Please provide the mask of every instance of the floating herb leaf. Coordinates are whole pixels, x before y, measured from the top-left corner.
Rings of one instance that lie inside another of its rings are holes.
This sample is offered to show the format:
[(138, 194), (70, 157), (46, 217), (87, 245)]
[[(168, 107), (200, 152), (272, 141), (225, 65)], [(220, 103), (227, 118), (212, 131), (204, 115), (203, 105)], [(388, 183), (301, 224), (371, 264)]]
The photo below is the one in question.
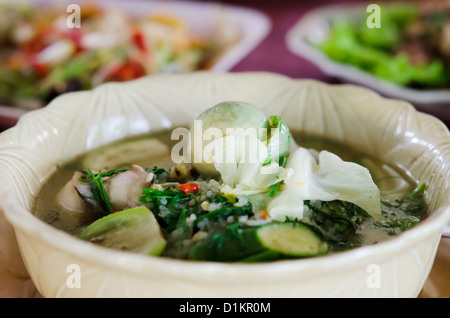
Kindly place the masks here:
[(126, 169), (114, 169), (109, 171), (103, 172), (101, 171), (95, 175), (88, 167), (87, 171), (83, 171), (85, 178), (79, 178), (80, 182), (88, 183), (90, 184), (93, 197), (99, 204), (102, 208), (105, 213), (108, 214), (114, 212), (112, 205), (107, 192), (104, 186), (103, 182), (103, 178), (111, 177), (122, 172), (127, 171)]
[(193, 193), (187, 194), (183, 191), (178, 189), (166, 189), (162, 190), (149, 188), (144, 188), (142, 192), (145, 195), (140, 197), (139, 201), (149, 204), (149, 208), (152, 210), (163, 229), (168, 233), (172, 232), (176, 227), (181, 215), (189, 215), (192, 209), (194, 211), (194, 206), (190, 207), (188, 204), (190, 200), (195, 198), (198, 195)]
[(216, 220), (220, 218), (225, 218), (232, 215), (240, 215), (238, 216), (245, 215), (253, 215), (252, 208), (250, 204), (241, 207), (237, 206), (226, 206), (204, 214), (200, 216), (195, 219), (194, 224), (198, 224), (198, 222), (199, 222), (206, 219), (211, 220)]
[(426, 183), (420, 183), (417, 187), (406, 196), (402, 198), (389, 201), (382, 201), (382, 211), (383, 219), (375, 223), (375, 225), (386, 228), (389, 234), (393, 235), (406, 230), (418, 224), (422, 218), (426, 216), (426, 202), (424, 198), (424, 194), (426, 187)]
[(155, 166), (150, 168), (149, 167), (145, 168), (145, 171), (149, 173), (155, 173), (153, 174), (157, 175), (165, 173), (169, 173), (168, 172), (166, 169), (158, 167), (159, 166)]

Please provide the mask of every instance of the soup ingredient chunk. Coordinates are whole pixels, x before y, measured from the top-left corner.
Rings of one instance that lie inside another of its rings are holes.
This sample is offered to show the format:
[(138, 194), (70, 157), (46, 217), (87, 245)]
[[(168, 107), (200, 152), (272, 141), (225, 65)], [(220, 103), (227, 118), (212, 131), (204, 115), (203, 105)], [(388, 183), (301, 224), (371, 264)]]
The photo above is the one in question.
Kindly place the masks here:
[(79, 238), (98, 244), (102, 246), (112, 248), (154, 256), (159, 255), (164, 249), (166, 245), (166, 241), (161, 232), (160, 227), (154, 215), (148, 208), (142, 206), (110, 214), (97, 220), (88, 226), (79, 234)]
[(139, 205), (139, 198), (145, 185), (151, 181), (153, 177), (153, 173), (149, 173), (143, 168), (137, 165), (133, 165), (132, 169), (121, 173), (109, 179), (109, 189), (108, 193), (114, 210), (122, 210), (128, 207), (133, 207)]
[(283, 168), (289, 154), (291, 138), (289, 129), (283, 120), (278, 116), (267, 117), (261, 109), (249, 103), (234, 101), (220, 103), (200, 114), (191, 127), (190, 149), (192, 166), (201, 174), (211, 177), (221, 177), (223, 184), (223, 193), (236, 195), (243, 194), (247, 195), (268, 192), (275, 184), (279, 184), (290, 175), (290, 170)]
[(336, 155), (326, 151), (320, 151), (317, 162), (308, 150), (304, 148), (300, 148), (290, 155), (286, 168), (291, 168), (294, 172), (292, 177), (286, 180), (286, 188), (273, 201), (269, 203), (269, 211), (273, 219), (282, 220), (288, 217), (300, 219), (304, 218), (304, 200), (312, 200), (329, 201), (340, 200), (353, 203), (359, 206), (376, 219), (380, 218), (381, 214), (380, 193), (378, 188), (372, 179), (370, 172), (367, 168), (352, 162), (348, 162), (344, 161)]
[(281, 223), (275, 222), (262, 226), (257, 232), (258, 240), (267, 248), (288, 256), (295, 257), (304, 257), (320, 255), (328, 252), (328, 244), (323, 240), (307, 226), (298, 222), (287, 222)]
[(188, 257), (192, 260), (200, 260), (233, 262), (237, 261), (242, 262), (246, 262), (265, 261), (277, 259), (288, 258), (311, 257), (326, 254), (329, 250), (328, 245), (321, 237), (305, 224), (298, 222), (289, 222), (273, 222), (258, 226), (243, 226), (235, 223), (197, 243), (190, 249)]
[[(233, 101), (220, 103), (208, 109), (200, 114), (191, 126), (191, 143), (189, 146), (191, 150), (190, 159), (195, 169), (201, 174), (211, 176), (217, 176), (218, 172), (214, 166), (214, 162), (204, 159), (208, 144), (213, 141), (227, 136), (237, 136), (242, 137), (246, 134), (259, 139), (259, 128), (263, 128), (267, 119), (263, 111), (257, 107), (248, 103)], [(205, 140), (212, 135), (210, 140)]]

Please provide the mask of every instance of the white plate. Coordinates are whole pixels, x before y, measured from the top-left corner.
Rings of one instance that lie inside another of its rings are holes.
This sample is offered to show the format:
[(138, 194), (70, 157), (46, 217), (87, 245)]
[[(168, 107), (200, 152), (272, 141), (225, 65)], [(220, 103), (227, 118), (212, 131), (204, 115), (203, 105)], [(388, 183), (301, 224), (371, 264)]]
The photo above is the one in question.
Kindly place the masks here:
[(450, 90), (446, 89), (426, 90), (413, 89), (400, 86), (379, 78), (348, 64), (339, 63), (332, 60), (314, 46), (313, 42), (320, 41), (326, 38), (328, 29), (333, 20), (337, 18), (343, 18), (352, 19), (367, 15), (366, 10), (366, 6), (350, 5), (346, 4), (344, 5), (334, 5), (321, 7), (307, 13), (298, 20), (286, 35), (286, 45), (291, 52), (305, 59), (314, 64), (323, 72), (328, 75), (339, 78), (352, 83), (362, 85), (371, 88), (388, 97), (402, 99), (410, 102), (415, 105), (419, 105), (425, 107), (430, 107), (437, 104), (447, 104), (447, 110), (450, 106)]
[[(101, 7), (110, 7), (114, 6), (119, 8), (130, 14), (138, 16), (144, 14), (163, 12), (173, 14), (183, 20), (194, 31), (207, 36), (215, 26), (216, 28), (219, 21), (229, 26), (228, 31), (235, 30), (240, 33), (240, 38), (238, 42), (224, 53), (214, 64), (211, 68), (212, 71), (223, 72), (228, 71), (237, 64), (255, 48), (267, 36), (271, 29), (271, 20), (263, 13), (257, 10), (245, 7), (232, 5), (225, 5), (217, 2), (178, 1), (148, 0), (144, 1), (134, 0), (99, 0), (94, 3)], [(22, 109), (11, 109), (12, 107), (5, 105), (0, 105), (0, 130), (11, 127), (26, 111)], [(52, 6), (56, 2), (49, 0), (30, 0), (29, 3), (36, 6)], [(58, 2), (64, 9), (64, 3), (71, 4), (80, 4), (81, 10), (83, 10), (82, 4), (91, 1), (79, 0), (67, 0)], [(12, 0), (0, 0), (0, 3), (5, 3), (12, 2)]]

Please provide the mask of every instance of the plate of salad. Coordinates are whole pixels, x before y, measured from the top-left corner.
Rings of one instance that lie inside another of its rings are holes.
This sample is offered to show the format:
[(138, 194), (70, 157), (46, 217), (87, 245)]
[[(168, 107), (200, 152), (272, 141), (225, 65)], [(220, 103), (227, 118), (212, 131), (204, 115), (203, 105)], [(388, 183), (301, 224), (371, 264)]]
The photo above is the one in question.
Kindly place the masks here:
[(448, 104), (450, 100), (450, 7), (442, 1), (382, 3), (379, 8), (379, 28), (368, 26), (367, 21), (373, 11), (368, 10), (367, 5), (337, 5), (321, 7), (306, 14), (293, 26), (286, 36), (286, 42), (290, 51), (315, 64), (326, 74), (357, 84), (369, 87), (386, 96), (406, 100), (416, 105), (424, 106)]
[[(30, 110), (42, 108), (58, 96), (71, 91), (88, 90), (106, 82), (131, 80), (144, 76), (159, 73), (183, 73), (202, 70), (227, 71), (253, 49), (267, 35), (271, 25), (265, 15), (255, 10), (242, 7), (179, 1), (98, 1), (94, 2), (80, 1), (63, 2), (58, 5), (50, 1), (33, 1), (17, 3), (1, 0), (0, 5), (0, 79), (0, 125), (11, 126), (21, 115)], [(70, 3), (78, 7), (69, 8)]]

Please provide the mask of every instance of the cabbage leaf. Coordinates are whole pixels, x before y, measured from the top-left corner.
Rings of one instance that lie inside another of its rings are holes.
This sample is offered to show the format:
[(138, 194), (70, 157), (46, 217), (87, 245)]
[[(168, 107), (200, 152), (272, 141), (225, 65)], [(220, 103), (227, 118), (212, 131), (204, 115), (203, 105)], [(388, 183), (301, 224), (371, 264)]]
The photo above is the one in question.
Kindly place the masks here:
[(336, 155), (327, 151), (320, 151), (317, 162), (308, 150), (304, 148), (300, 148), (291, 154), (287, 161), (286, 168), (292, 170), (292, 176), (285, 180), (285, 189), (269, 203), (268, 210), (271, 218), (283, 221), (287, 218), (302, 219), (305, 207), (303, 203), (304, 200), (314, 200), (327, 201), (340, 200), (350, 202), (365, 210), (368, 214), (377, 219), (381, 217), (380, 191), (374, 182), (368, 169), (356, 163), (344, 161)]

